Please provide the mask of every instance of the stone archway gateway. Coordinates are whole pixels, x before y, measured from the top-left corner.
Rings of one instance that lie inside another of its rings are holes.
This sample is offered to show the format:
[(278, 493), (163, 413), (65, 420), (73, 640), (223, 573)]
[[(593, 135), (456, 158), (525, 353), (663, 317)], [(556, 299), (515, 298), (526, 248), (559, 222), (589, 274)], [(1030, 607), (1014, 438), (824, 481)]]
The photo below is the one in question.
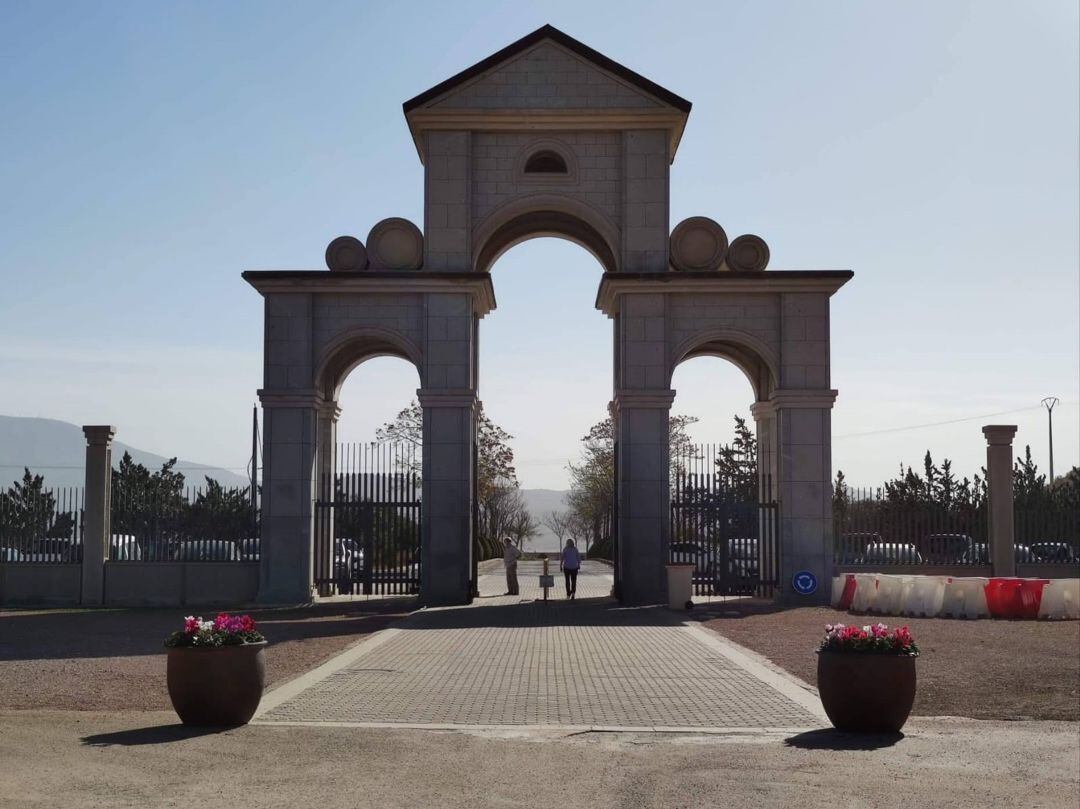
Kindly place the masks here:
[(349, 370), (370, 357), (393, 354), (416, 365), (423, 416), (423, 489), (421, 599), (428, 604), (464, 603), (470, 599), (480, 319), (496, 306), (489, 269), (500, 254), (529, 237), (552, 235), (575, 241), (596, 256), (605, 269), (595, 305), (614, 322), (614, 392), (618, 458), (617, 578), (624, 603), (641, 604), (665, 601), (667, 546), (670, 535), (668, 417), (674, 394), (669, 385), (675, 366), (691, 356), (716, 355), (734, 362), (753, 383), (761, 475), (777, 483), (781, 583), (806, 570), (824, 582), (831, 573), (831, 408), (837, 392), (830, 388), (829, 299), (852, 275), (851, 271), (767, 271), (768, 247), (760, 238), (746, 234), (730, 242), (720, 225), (705, 217), (688, 218), (669, 232), (669, 171), (690, 111), (689, 102), (547, 25), (404, 104), (404, 112), (425, 172), (423, 229), (396, 217), (375, 224), (364, 243), (350, 236), (334, 240), (325, 253), (329, 271), (249, 271), (243, 277), (265, 297), (264, 442), (261, 600), (300, 601), (312, 598), (314, 506), (321, 480), (334, 470), (338, 389)]

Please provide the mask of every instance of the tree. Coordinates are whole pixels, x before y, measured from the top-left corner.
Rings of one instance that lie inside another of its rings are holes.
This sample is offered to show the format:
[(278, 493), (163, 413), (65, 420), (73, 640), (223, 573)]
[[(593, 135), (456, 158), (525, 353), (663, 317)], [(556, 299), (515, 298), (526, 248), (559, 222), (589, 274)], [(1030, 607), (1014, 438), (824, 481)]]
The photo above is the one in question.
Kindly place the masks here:
[(198, 493), (194, 502), (189, 507), (185, 524), (188, 534), (196, 538), (237, 541), (254, 537), (255, 528), (249, 487), (227, 489), (214, 479), (206, 477), (206, 489)]
[(557, 538), (561, 547), (564, 543), (566, 538), (570, 535), (573, 521), (573, 513), (569, 511), (557, 511), (553, 510), (546, 513), (541, 521)]
[(111, 474), (111, 522), (113, 534), (133, 536), (142, 550), (142, 559), (167, 558), (172, 554), (169, 546), (182, 539), (188, 514), (183, 492), (184, 475), (175, 470), (176, 458), (171, 458), (162, 465), (161, 469), (153, 473), (145, 466), (134, 462), (129, 452), (125, 452), (118, 466)]
[(25, 466), (22, 480), (16, 480), (6, 492), (0, 493), (0, 538), (4, 543), (26, 552), (35, 552), (34, 543), (44, 539), (63, 539), (72, 537), (79, 514), (73, 511), (57, 512), (55, 494), (44, 488), (44, 476), (32, 474)]
[[(519, 491), (510, 434), (490, 420), (481, 406), (477, 418), (477, 501), (479, 516), (477, 531), (481, 558), (491, 558), (502, 555), (502, 539), (509, 535), (519, 544), (537, 532), (537, 525), (525, 506)], [(376, 440), (380, 443), (403, 443), (418, 447), (423, 445), (423, 411), (418, 402), (414, 401), (376, 431)], [(419, 453), (411, 453), (402, 457), (400, 463), (407, 465), (405, 471), (420, 475), (421, 458)]]

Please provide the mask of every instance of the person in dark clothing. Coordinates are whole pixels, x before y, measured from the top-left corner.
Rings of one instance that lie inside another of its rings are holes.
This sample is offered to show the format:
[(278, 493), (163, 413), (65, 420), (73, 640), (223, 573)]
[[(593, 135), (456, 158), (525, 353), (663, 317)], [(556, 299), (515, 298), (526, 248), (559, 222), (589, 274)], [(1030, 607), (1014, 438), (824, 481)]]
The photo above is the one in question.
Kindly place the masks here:
[(581, 561), (580, 555), (574, 544), (573, 540), (568, 539), (560, 554), (560, 569), (564, 572), (567, 598), (574, 601), (576, 594), (576, 583)]

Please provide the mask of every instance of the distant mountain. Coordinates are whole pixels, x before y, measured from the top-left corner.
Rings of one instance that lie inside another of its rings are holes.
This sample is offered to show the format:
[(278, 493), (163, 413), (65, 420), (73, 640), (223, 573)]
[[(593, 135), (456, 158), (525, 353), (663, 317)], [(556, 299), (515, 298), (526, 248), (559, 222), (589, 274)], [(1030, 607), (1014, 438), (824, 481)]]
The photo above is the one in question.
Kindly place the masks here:
[[(24, 467), (44, 476), (46, 487), (83, 486), (86, 442), (80, 426), (56, 420), (39, 418), (0, 416), (0, 489), (5, 489), (15, 480), (22, 477)], [(248, 485), (248, 477), (221, 469), (179, 459), (176, 466), (185, 476), (187, 483), (196, 486), (204, 483), (204, 477), (209, 476), (227, 487)], [(129, 451), (134, 461), (152, 470), (158, 469), (169, 459), (114, 441), (113, 450), (113, 465), (117, 466), (125, 451)]]
[[(566, 509), (566, 499), (567, 491), (543, 489), (521, 489), (527, 507), (533, 517), (538, 523), (551, 511), (561, 511)], [(559, 550), (560, 544), (557, 537), (545, 526), (541, 525), (539, 534), (526, 544), (526, 550), (537, 552), (555, 552)]]

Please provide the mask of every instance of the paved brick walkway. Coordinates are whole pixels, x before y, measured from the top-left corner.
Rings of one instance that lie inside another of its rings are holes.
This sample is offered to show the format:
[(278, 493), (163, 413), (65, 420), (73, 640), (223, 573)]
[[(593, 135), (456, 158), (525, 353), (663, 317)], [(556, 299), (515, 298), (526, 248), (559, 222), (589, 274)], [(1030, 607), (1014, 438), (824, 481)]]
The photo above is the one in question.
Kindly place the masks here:
[[(321, 723), (516, 726), (563, 726), (617, 728), (796, 728), (821, 726), (821, 716), (760, 678), (698, 628), (683, 626), (677, 614), (662, 608), (623, 609), (606, 598), (611, 586), (610, 569), (596, 563), (586, 563), (578, 582), (578, 601), (536, 601), (539, 565), (521, 566), (521, 597), (486, 597), (468, 607), (419, 611), (344, 665), (260, 716), (258, 721)], [(481, 593), (506, 591), (500, 575), (481, 578)]]

